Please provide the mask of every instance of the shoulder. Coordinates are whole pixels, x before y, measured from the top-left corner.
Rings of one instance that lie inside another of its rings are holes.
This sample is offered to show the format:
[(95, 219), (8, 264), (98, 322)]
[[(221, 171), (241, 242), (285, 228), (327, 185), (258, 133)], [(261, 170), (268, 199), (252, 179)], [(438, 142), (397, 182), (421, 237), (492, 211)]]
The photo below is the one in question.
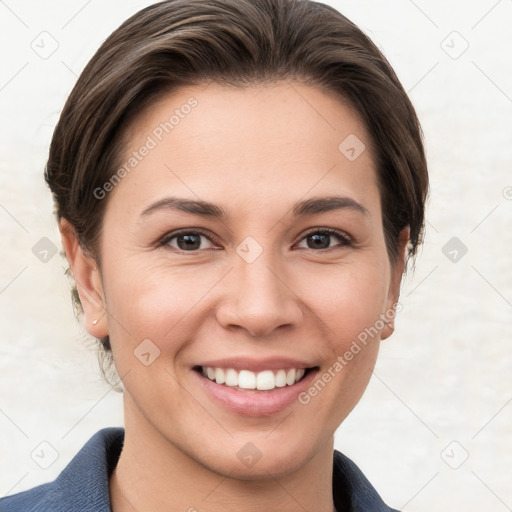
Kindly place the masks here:
[(93, 435), (53, 482), (43, 484), (28, 490), (9, 496), (0, 499), (0, 512), (110, 512), (110, 504), (108, 484), (109, 477), (119, 458), (124, 440), (124, 428), (105, 428)]
[(399, 512), (398, 510), (388, 507), (384, 502), (370, 482), (356, 464), (346, 456), (337, 450), (334, 450), (333, 465), (333, 497), (335, 505), (338, 510), (345, 510), (353, 512)]

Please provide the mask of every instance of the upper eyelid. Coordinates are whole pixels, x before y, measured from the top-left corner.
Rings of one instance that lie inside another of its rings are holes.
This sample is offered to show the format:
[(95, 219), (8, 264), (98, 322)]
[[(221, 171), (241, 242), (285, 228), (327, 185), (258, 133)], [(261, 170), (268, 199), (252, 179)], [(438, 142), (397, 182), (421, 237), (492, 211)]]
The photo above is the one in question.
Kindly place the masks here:
[(206, 231), (201, 228), (185, 228), (170, 232), (164, 235), (160, 240), (162, 244), (168, 243), (172, 239), (182, 234), (188, 234), (190, 233), (199, 234), (208, 238), (215, 242), (217, 237), (207, 231)]
[(302, 235), (301, 241), (304, 237), (314, 233), (321, 232), (327, 233), (331, 235), (337, 235), (352, 241), (353, 237), (345, 231), (344, 230), (332, 228), (325, 227), (323, 228), (313, 228)]

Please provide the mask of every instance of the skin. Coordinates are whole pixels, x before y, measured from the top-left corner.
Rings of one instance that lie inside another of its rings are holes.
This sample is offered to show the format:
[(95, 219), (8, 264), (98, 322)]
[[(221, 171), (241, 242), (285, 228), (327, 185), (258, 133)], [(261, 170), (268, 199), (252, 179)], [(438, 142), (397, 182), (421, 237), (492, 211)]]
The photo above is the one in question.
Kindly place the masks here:
[[(214, 84), (180, 88), (139, 117), (126, 134), (126, 156), (140, 148), (157, 125), (193, 96), (199, 103), (109, 194), (100, 242), (101, 273), (95, 259), (80, 248), (71, 227), (64, 219), (60, 226), (65, 250), (78, 284), (88, 332), (97, 338), (110, 334), (115, 366), (124, 383), (125, 446), (110, 482), (113, 511), (141, 510), (258, 511), (266, 509), (332, 511), (332, 468), (334, 432), (360, 399), (368, 383), (378, 354), (379, 342), (393, 333), (392, 320), (306, 406), (296, 401), (279, 413), (256, 417), (237, 414), (213, 402), (198, 383), (191, 367), (202, 361), (224, 357), (290, 357), (307, 361), (324, 373), (361, 333), (397, 303), (409, 230), (402, 230), (397, 260), (392, 264), (386, 251), (376, 170), (366, 129), (354, 109), (318, 89), (298, 83), (280, 83), (236, 89)], [(164, 208), (141, 216), (152, 203), (169, 196), (206, 200), (221, 206), (230, 216), (222, 221)], [(294, 219), (291, 206), (300, 199), (335, 196), (349, 197), (367, 209), (365, 214), (349, 207)], [(165, 244), (157, 244), (165, 235), (182, 228), (203, 228), (210, 236), (201, 236), (199, 250), (190, 251), (175, 237)], [(349, 134), (355, 134), (367, 147), (355, 161), (350, 161), (337, 148)], [(151, 339), (161, 354), (147, 367), (133, 353), (143, 339)], [(252, 264), (242, 259), (235, 250), (248, 235), (264, 250)], [(319, 249), (307, 235), (325, 228), (337, 229), (351, 237), (350, 244), (332, 234)], [(251, 468), (241, 463), (236, 453), (249, 441), (261, 452), (261, 459)]]

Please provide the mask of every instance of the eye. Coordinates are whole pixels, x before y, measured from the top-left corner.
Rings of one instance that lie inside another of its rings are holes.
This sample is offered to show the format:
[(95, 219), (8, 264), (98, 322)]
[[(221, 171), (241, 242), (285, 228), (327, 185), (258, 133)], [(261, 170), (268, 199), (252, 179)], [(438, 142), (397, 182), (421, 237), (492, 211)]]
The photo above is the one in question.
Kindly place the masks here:
[(190, 252), (209, 249), (208, 247), (204, 247), (203, 239), (211, 242), (211, 237), (201, 231), (195, 230), (182, 230), (184, 231), (175, 232), (168, 235), (162, 240), (161, 245), (167, 245), (184, 252)]
[[(162, 240), (159, 245), (164, 246), (169, 246), (178, 251), (187, 252), (193, 252), (215, 248), (215, 245), (212, 240), (212, 236), (200, 230), (192, 230), (188, 229), (171, 233), (165, 236)], [(311, 249), (326, 250), (335, 248), (336, 246), (331, 246), (331, 238), (337, 238), (339, 242), (337, 246), (341, 247), (353, 245), (351, 237), (344, 232), (329, 228), (317, 229), (310, 232), (301, 239), (306, 241), (306, 247), (300, 248)], [(208, 243), (210, 243), (211, 247), (207, 247)]]
[(321, 250), (334, 248), (329, 246), (331, 238), (336, 237), (341, 242), (337, 245), (343, 247), (352, 245), (352, 239), (344, 232), (328, 228), (323, 229), (317, 229), (308, 233), (302, 240), (306, 240), (307, 245), (306, 249), (319, 249)]

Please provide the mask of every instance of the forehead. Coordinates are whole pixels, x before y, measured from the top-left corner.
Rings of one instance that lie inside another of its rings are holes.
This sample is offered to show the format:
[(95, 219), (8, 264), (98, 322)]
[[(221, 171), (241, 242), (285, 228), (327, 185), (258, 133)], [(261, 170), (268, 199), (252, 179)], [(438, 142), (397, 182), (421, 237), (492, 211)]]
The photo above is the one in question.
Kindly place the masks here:
[(169, 195), (205, 199), (238, 208), (246, 207), (249, 201), (256, 208), (311, 196), (347, 194), (361, 202), (379, 204), (376, 174), (369, 136), (362, 120), (353, 108), (341, 100), (314, 87), (294, 82), (280, 82), (242, 88), (223, 86), (213, 83), (181, 88), (162, 98), (134, 121), (126, 132), (122, 164), (128, 171), (112, 192), (110, 199), (113, 203), (122, 201), (126, 208), (139, 209), (148, 201)]

